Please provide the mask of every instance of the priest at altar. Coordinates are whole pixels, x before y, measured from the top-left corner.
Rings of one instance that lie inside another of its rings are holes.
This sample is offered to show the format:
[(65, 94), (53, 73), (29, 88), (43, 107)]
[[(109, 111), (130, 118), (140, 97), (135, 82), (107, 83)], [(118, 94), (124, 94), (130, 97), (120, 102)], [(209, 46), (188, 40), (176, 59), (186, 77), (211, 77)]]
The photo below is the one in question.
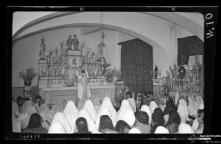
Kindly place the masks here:
[(82, 70), (79, 70), (77, 74), (78, 84), (78, 90), (77, 99), (78, 97), (77, 103), (78, 105), (78, 101), (80, 101), (84, 100), (89, 99), (91, 98), (91, 94), (89, 82), (89, 77), (88, 72), (84, 69), (80, 69)]

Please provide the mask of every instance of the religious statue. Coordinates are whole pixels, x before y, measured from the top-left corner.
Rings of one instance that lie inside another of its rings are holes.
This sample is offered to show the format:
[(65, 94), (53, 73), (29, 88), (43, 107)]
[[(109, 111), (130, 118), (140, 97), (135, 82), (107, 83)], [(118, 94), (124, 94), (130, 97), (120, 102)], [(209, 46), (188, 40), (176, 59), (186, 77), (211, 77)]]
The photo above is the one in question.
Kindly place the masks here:
[(70, 34), (66, 42), (67, 48), (67, 50), (71, 50), (72, 48), (72, 36)]
[(93, 64), (94, 62), (95, 64), (95, 54), (93, 52), (90, 54), (89, 61), (89, 62)]
[(104, 40), (105, 36), (103, 32), (101, 34), (102, 41), (99, 45), (98, 43), (97, 56), (97, 58), (99, 59), (104, 56), (103, 55), (104, 50), (103, 49), (105, 46)]
[(186, 74), (186, 70), (182, 64), (179, 68), (179, 78), (182, 79), (184, 78)]
[(43, 37), (41, 40), (41, 46), (40, 44), (41, 49), (39, 54), (40, 58), (40, 60), (45, 60), (45, 51), (46, 47), (45, 40)]
[(85, 63), (89, 63), (89, 59), (90, 51), (88, 49), (87, 52), (85, 56)]
[(58, 63), (58, 49), (55, 49), (53, 52), (53, 63), (56, 64)]
[(81, 56), (83, 51), (83, 50), (86, 45), (86, 43), (85, 42), (81, 42), (80, 46), (80, 50)]
[(158, 72), (158, 68), (155, 64), (154, 75), (155, 80), (158, 76), (159, 70)]
[(103, 57), (102, 57), (99, 62), (100, 70), (103, 76), (106, 71), (107, 67), (108, 67), (111, 65), (107, 63), (105, 58)]
[(76, 35), (77, 34), (74, 34), (74, 38), (72, 40), (72, 44), (74, 48), (74, 51), (79, 51), (79, 41)]
[(53, 64), (53, 52), (51, 51), (48, 56), (48, 62), (49, 64)]

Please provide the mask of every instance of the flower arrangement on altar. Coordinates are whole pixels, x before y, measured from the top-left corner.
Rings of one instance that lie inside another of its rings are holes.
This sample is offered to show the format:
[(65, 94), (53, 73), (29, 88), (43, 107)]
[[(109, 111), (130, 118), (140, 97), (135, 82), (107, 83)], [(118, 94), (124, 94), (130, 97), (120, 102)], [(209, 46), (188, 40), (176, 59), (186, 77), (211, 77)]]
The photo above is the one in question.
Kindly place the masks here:
[(38, 95), (39, 95), (40, 91), (38, 86), (32, 86), (30, 89), (30, 97), (33, 99), (31, 100), (35, 100)]
[(27, 86), (31, 86), (32, 81), (35, 77), (36, 75), (37, 77), (37, 74), (34, 70), (33, 68), (27, 68), (26, 71), (22, 71), (19, 73), (19, 77), (23, 79), (24, 81), (24, 85)]
[(178, 92), (181, 97), (194, 96), (203, 96), (203, 87), (204, 79), (202, 75), (203, 74), (202, 70), (202, 64), (196, 63), (198, 64), (194, 65), (192, 69), (188, 69), (189, 65), (187, 65), (185, 66), (187, 70), (184, 78), (181, 79), (179, 75), (180, 75), (179, 70), (180, 67), (176, 65), (170, 66), (169, 71), (167, 71), (167, 76), (163, 78), (163, 85), (161, 89), (161, 96), (169, 95), (169, 93), (174, 93)]
[(114, 69), (108, 68), (110, 69), (107, 69), (104, 75), (108, 82), (115, 82), (121, 79), (121, 71), (115, 68)]

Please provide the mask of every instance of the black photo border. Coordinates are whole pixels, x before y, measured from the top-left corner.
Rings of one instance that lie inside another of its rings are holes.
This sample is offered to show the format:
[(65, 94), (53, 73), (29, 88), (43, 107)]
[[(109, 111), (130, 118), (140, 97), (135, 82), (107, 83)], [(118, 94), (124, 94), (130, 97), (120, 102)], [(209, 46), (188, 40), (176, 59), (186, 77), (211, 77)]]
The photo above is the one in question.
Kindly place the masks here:
[[(121, 139), (130, 140), (136, 140), (140, 139), (147, 140), (183, 140), (192, 141), (204, 139), (209, 138), (213, 140), (217, 138), (212, 136), (212, 127), (215, 126), (212, 122), (213, 105), (214, 101), (215, 65), (215, 50), (217, 46), (217, 41), (218, 17), (218, 6), (126, 6), (121, 6), (117, 7), (113, 6), (62, 6), (64, 7), (55, 6), (49, 7), (51, 6), (26, 6), (28, 7), (20, 6), (5, 6), (6, 13), (6, 17), (5, 24), (6, 22), (5, 45), (5, 54), (6, 58), (5, 67), (6, 80), (4, 86), (5, 93), (4, 108), (5, 108), (4, 115), (5, 125), (4, 123), (5, 139), (10, 140), (12, 139), (17, 140), (35, 139), (52, 140), (82, 140), (80, 139), (89, 140), (123, 140)], [(160, 135), (150, 134), (146, 135), (142, 134), (138, 135), (130, 134), (131, 135), (123, 134), (90, 134), (92, 135), (78, 134), (74, 135), (64, 134), (26, 134), (21, 133), (17, 134), (11, 132), (12, 128), (11, 112), (12, 84), (11, 76), (12, 74), (12, 46), (13, 48), (12, 29), (13, 18), (12, 14), (17, 11), (78, 11), (86, 12), (99, 11), (106, 11), (129, 12), (198, 12), (204, 15), (204, 72), (205, 76), (204, 93), (205, 111), (204, 126), (204, 133), (201, 135), (196, 134), (192, 135), (182, 135), (178, 134), (172, 135)], [(212, 22), (214, 24), (207, 24)]]

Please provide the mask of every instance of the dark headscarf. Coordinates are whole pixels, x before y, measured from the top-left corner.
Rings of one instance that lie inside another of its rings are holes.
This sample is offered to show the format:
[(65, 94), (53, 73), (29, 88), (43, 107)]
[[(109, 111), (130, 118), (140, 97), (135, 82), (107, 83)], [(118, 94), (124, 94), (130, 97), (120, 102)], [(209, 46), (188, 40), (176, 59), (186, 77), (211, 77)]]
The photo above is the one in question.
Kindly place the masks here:
[(181, 121), (180, 117), (177, 111), (173, 111), (169, 113), (169, 117), (166, 125), (168, 125), (172, 123), (177, 124), (175, 125), (179, 125)]
[(125, 129), (128, 129), (129, 131), (130, 127), (125, 121), (121, 120), (120, 120), (116, 123), (115, 130), (118, 131), (120, 133), (125, 133)]
[(152, 123), (151, 132), (154, 133), (156, 128), (159, 126), (164, 126), (164, 119), (162, 110), (160, 108), (156, 108), (153, 113), (152, 116)]
[(164, 115), (167, 114), (169, 114), (171, 112), (177, 111), (177, 109), (173, 101), (172, 97), (169, 97), (167, 101), (166, 102), (166, 107), (164, 111)]
[(30, 117), (28, 125), (27, 129), (28, 128), (37, 128), (42, 127), (42, 117), (37, 113), (33, 113)]
[(19, 96), (16, 98), (16, 101), (18, 105), (18, 107), (22, 107), (22, 106), (24, 102), (24, 101), (23, 97)]
[(136, 117), (137, 121), (143, 124), (149, 125), (149, 117), (147, 113), (142, 111), (139, 111), (136, 115)]
[(174, 124), (176, 123), (172, 123), (166, 126), (166, 127), (168, 130), (170, 134), (176, 134), (178, 131), (178, 125)]
[(113, 130), (114, 130), (114, 128), (111, 118), (107, 115), (103, 115), (100, 117), (100, 121), (99, 130), (101, 132), (106, 129)]

